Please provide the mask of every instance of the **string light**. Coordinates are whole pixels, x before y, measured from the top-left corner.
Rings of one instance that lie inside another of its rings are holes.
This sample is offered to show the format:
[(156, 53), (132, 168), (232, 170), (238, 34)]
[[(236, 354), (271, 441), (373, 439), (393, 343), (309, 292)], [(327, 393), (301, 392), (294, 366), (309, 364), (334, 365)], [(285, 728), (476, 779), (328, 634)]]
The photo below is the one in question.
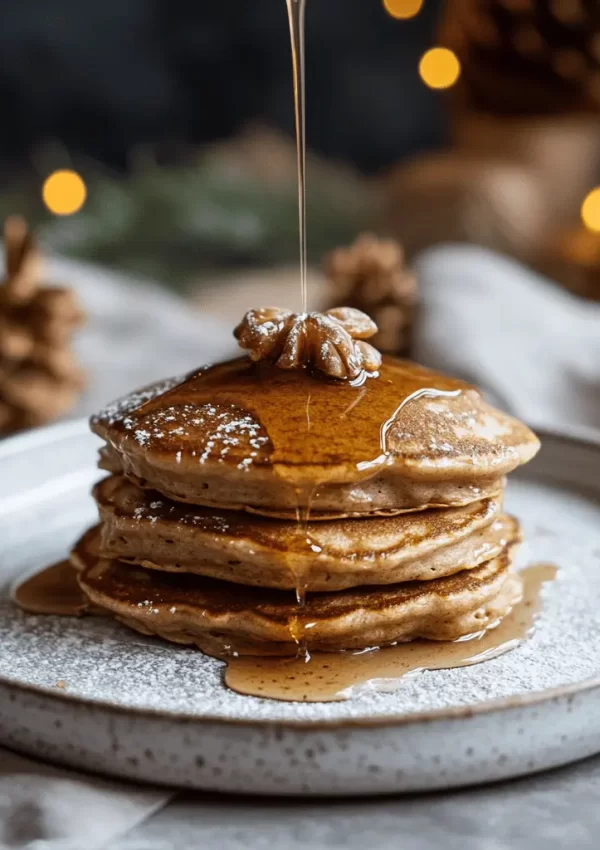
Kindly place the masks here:
[(590, 231), (596, 233), (600, 233), (600, 187), (597, 187), (588, 193), (581, 206), (581, 217), (586, 228)]
[(422, 57), (419, 64), (419, 73), (424, 83), (429, 87), (435, 89), (447, 89), (456, 83), (460, 75), (461, 68), (459, 59), (452, 50), (442, 47), (436, 47), (427, 51)]
[(422, 8), (424, 0), (383, 0), (383, 6), (390, 16), (397, 19), (409, 19), (417, 15)]
[(73, 214), (80, 210), (85, 202), (87, 195), (87, 188), (81, 176), (75, 171), (65, 169), (56, 171), (49, 175), (44, 182), (42, 190), (42, 199), (52, 214), (64, 216)]

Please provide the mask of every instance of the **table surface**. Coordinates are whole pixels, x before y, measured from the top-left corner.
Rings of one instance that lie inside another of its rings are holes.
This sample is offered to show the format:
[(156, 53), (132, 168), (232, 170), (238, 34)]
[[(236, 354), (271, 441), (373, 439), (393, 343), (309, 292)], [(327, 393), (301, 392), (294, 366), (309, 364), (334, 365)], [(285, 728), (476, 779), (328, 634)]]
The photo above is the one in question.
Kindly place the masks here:
[(600, 823), (600, 757), (569, 767), (528, 778), (485, 787), (433, 794), (371, 799), (329, 800), (310, 801), (213, 795), (181, 795), (148, 821), (110, 844), (107, 850), (195, 850), (202, 848), (225, 850), (292, 850), (309, 847), (313, 850), (376, 848), (380, 850), (510, 850), (562, 850), (598, 850)]

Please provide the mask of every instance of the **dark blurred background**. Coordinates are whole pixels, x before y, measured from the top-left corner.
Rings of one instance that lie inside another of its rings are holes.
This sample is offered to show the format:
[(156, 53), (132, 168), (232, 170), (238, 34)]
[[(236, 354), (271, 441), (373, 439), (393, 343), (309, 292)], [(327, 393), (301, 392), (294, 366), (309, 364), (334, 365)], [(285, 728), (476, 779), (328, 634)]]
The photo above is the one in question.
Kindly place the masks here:
[[(1, 213), (23, 212), (51, 247), (61, 252), (146, 274), (181, 287), (231, 267), (266, 266), (296, 259), (296, 213), (290, 40), (285, 0), (230, 0), (226, 4), (183, 0), (111, 0), (83, 3), (72, 0), (26, 0), (0, 7), (0, 102), (4, 119), (0, 139)], [(372, 188), (363, 180), (414, 154), (442, 145), (447, 125), (438, 95), (419, 80), (418, 58), (434, 40), (442, 4), (428, 0), (412, 19), (394, 20), (379, 0), (308, 0), (307, 29), (308, 143), (313, 155), (309, 191), (310, 255), (314, 262), (332, 245), (345, 241), (375, 220)], [(88, 185), (88, 199), (83, 211), (69, 219), (51, 217), (41, 201), (41, 184), (48, 174), (63, 168), (75, 168)]]
[[(172, 159), (176, 145), (200, 145), (234, 135), (250, 122), (259, 121), (290, 134), (293, 130), (290, 51), (285, 0), (230, 0), (220, 3), (178, 0), (107, 0), (83, 3), (79, 0), (23, 0), (19, 3), (5, 2), (0, 7), (0, 103), (4, 120), (0, 149), (5, 162), (21, 166), (48, 140), (60, 140), (71, 152), (83, 154), (117, 169), (127, 169), (134, 148), (148, 144), (164, 162)], [(440, 9), (439, 0), (427, 0), (419, 14), (401, 24), (389, 16), (379, 0), (309, 0), (307, 18), (308, 137), (310, 146), (320, 154), (341, 159), (366, 172), (374, 172), (408, 154), (439, 144), (445, 132), (436, 96), (421, 84), (416, 70), (420, 55), (433, 40)]]
[[(297, 262), (297, 212), (290, 45), (285, 0), (229, 0), (225, 4), (188, 0), (25, 0), (0, 4), (0, 101), (3, 119), (0, 137), (0, 215), (23, 212), (49, 247), (61, 253), (144, 274), (180, 289), (196, 289), (233, 269), (259, 269)], [(566, 279), (572, 277), (573, 257), (597, 253), (585, 234), (575, 244), (569, 231), (580, 227), (579, 210), (586, 195), (599, 181), (600, 3), (589, 0), (307, 0), (307, 117), (310, 154), (308, 211), (310, 260), (317, 264), (323, 253), (367, 228), (393, 234), (403, 243), (409, 260), (429, 244), (456, 240), (481, 243)], [(88, 198), (81, 209), (58, 209), (43, 196), (44, 180), (61, 168), (76, 171), (85, 183)], [(420, 69), (421, 58), (432, 48), (448, 48), (461, 64), (455, 80), (428, 79)]]

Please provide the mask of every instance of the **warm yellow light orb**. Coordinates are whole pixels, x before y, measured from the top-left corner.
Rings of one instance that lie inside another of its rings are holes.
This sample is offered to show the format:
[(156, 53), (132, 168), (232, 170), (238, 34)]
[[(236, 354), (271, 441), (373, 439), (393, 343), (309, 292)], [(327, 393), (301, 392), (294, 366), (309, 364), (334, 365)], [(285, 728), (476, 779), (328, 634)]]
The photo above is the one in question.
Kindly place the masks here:
[(81, 176), (74, 171), (65, 169), (53, 172), (44, 182), (42, 192), (43, 201), (49, 210), (56, 215), (70, 215), (79, 211), (85, 202), (87, 195), (87, 188)]
[(584, 224), (589, 231), (600, 233), (600, 186), (590, 191), (584, 200), (581, 207), (581, 216)]
[(423, 5), (424, 0), (383, 0), (383, 4), (386, 11), (393, 17), (399, 19), (409, 19), (417, 15)]
[(434, 89), (445, 89), (454, 85), (460, 76), (461, 68), (459, 59), (452, 50), (441, 47), (436, 47), (427, 51), (422, 57), (419, 64), (419, 73), (422, 79), (427, 86)]

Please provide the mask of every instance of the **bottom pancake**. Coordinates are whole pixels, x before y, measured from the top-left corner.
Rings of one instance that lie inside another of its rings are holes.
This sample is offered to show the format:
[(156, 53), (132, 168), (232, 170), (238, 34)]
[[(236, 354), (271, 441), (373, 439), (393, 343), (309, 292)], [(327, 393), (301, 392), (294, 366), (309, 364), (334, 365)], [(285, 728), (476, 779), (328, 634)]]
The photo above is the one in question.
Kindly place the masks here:
[(510, 570), (510, 548), (497, 558), (471, 570), (440, 579), (309, 595), (305, 607), (299, 607), (291, 592), (241, 586), (192, 575), (157, 573), (112, 560), (100, 558), (91, 550), (86, 556), (78, 547), (79, 583), (90, 600), (136, 631), (177, 643), (195, 645), (210, 655), (296, 655), (300, 642), (310, 651), (331, 651), (379, 646), (421, 638), (436, 640), (453, 640), (494, 627), (522, 598), (521, 578)]

